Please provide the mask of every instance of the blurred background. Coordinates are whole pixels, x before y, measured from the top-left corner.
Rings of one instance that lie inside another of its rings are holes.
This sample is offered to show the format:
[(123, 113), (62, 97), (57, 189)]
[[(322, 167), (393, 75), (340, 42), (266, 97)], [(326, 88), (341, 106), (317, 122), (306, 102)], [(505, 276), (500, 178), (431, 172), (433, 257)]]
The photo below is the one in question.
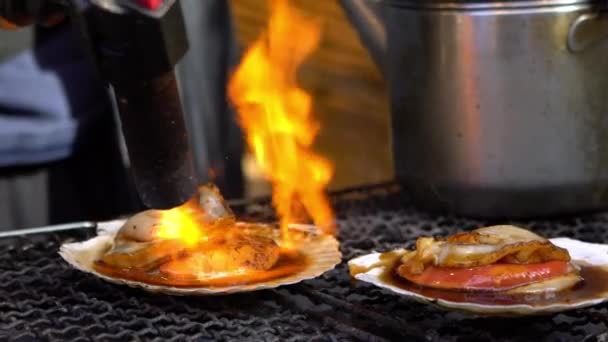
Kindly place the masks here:
[[(124, 144), (120, 135), (111, 98), (75, 38), (69, 18), (51, 27), (29, 26), (11, 31), (0, 30), (0, 231), (85, 220), (104, 220), (141, 210), (142, 206), (134, 190)], [(227, 199), (270, 195), (270, 186), (263, 178), (253, 159), (244, 146), (241, 133), (235, 121), (235, 113), (228, 103), (225, 89), (228, 77), (246, 47), (257, 38), (267, 25), (269, 13), (266, 0), (181, 0), (190, 48), (176, 69), (186, 122), (195, 156), (195, 168), (201, 182), (216, 182)], [(322, 126), (313, 148), (334, 162), (335, 174), (330, 190), (390, 180), (393, 176), (390, 148), (388, 101), (385, 83), (336, 1), (292, 0), (293, 4), (304, 12), (321, 20), (323, 32), (320, 46), (299, 70), (299, 83), (314, 99), (314, 116)]]

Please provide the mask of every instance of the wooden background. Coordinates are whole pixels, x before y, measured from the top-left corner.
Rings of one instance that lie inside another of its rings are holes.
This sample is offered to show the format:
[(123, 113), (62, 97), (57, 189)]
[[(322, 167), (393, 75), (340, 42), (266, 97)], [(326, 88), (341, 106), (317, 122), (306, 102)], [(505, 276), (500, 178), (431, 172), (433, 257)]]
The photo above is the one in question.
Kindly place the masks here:
[[(336, 172), (330, 188), (335, 189), (390, 180), (393, 176), (392, 158), (390, 151), (390, 134), (388, 100), (385, 82), (367, 52), (361, 44), (357, 34), (346, 18), (340, 5), (334, 0), (292, 0), (291, 3), (310, 15), (321, 19), (323, 30), (322, 40), (319, 48), (300, 70), (299, 79), (301, 86), (312, 94), (315, 102), (314, 115), (321, 123), (322, 128), (315, 144), (315, 148), (334, 162)], [(231, 8), (239, 41), (242, 47), (248, 46), (265, 28), (269, 12), (266, 0), (230, 0)], [(268, 188), (261, 184), (254, 165), (246, 157), (245, 170), (248, 176), (252, 195), (266, 192)]]

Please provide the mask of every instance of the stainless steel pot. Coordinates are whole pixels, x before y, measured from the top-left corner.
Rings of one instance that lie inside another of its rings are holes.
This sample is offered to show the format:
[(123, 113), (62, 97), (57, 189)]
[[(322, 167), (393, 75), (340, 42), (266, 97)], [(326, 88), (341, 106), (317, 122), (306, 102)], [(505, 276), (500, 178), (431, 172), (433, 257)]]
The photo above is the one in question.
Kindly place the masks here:
[(393, 151), (397, 176), (419, 204), (460, 214), (490, 218), (545, 216), (608, 208), (608, 38), (608, 15), (600, 10), (596, 1), (564, 0), (501, 2), (478, 2), (341, 0), (342, 5), (389, 82), (392, 117)]

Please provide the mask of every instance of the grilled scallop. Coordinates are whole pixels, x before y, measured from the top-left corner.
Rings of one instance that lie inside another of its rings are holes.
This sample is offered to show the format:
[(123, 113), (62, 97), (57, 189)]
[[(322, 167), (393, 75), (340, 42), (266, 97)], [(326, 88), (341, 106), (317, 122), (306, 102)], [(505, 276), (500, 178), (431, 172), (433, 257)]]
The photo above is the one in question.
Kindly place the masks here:
[[(174, 238), (169, 239), (158, 234), (163, 227), (162, 215), (169, 211), (148, 210), (137, 214), (128, 219), (117, 234), (112, 247), (101, 260), (107, 265), (119, 268), (131, 268), (141, 270), (148, 270), (168, 261), (183, 257), (187, 250), (193, 248)], [(225, 226), (232, 226), (235, 222), (234, 215), (221, 195), (218, 189), (213, 185), (207, 185), (199, 188), (199, 198), (194, 198), (180, 208), (187, 215), (200, 227), (204, 226), (211, 230), (221, 229)]]
[[(404, 278), (419, 285), (442, 289), (463, 290), (503, 291), (547, 281), (552, 281), (551, 291), (560, 291), (571, 287), (580, 281), (577, 268), (570, 263), (570, 257), (567, 250), (556, 246), (548, 240), (522, 228), (510, 226), (492, 226), (450, 236), (444, 239), (437, 239), (429, 237), (422, 237), (417, 240), (415, 251), (407, 252), (401, 259), (401, 264), (397, 269), (398, 274)], [(567, 279), (567, 281), (555, 282), (556, 278)]]
[[(90, 273), (112, 283), (126, 285), (154, 292), (175, 295), (212, 295), (254, 291), (272, 288), (314, 278), (335, 267), (342, 260), (338, 242), (331, 236), (317, 233), (315, 226), (295, 225), (289, 228), (299, 237), (294, 249), (287, 251), (281, 250), (279, 260), (275, 262), (277, 249), (273, 238), (280, 235), (280, 231), (276, 225), (264, 225), (239, 222), (234, 225), (242, 229), (247, 237), (255, 236), (256, 243), (246, 242), (247, 238), (234, 242), (233, 246), (240, 250), (236, 256), (228, 256), (232, 263), (237, 263), (242, 269), (225, 273), (217, 272), (228, 267), (216, 266), (206, 269), (215, 273), (194, 272), (190, 267), (179, 267), (178, 263), (173, 263), (170, 270), (166, 267), (167, 263), (163, 262), (160, 266), (149, 272), (143, 272), (107, 267), (99, 267), (97, 261), (104, 256), (111, 246), (118, 229), (108, 225), (99, 230), (100, 235), (82, 242), (72, 242), (62, 245), (59, 253), (70, 265), (84, 272)], [(262, 258), (254, 256), (260, 252), (264, 254)], [(217, 257), (222, 258), (221, 254), (216, 254), (213, 258)], [(186, 257), (179, 260), (188, 260)]]
[(271, 238), (234, 232), (229, 232), (225, 238), (218, 238), (211, 242), (206, 243), (183, 259), (175, 260), (162, 265), (161, 270), (171, 276), (186, 277), (208, 277), (218, 274), (237, 273), (244, 273), (252, 271), (263, 271), (272, 268), (278, 260), (280, 253), (280, 249), (277, 243)]
[(149, 210), (133, 216), (119, 227), (116, 221), (99, 224), (98, 236), (86, 241), (63, 244), (59, 253), (71, 265), (85, 272), (91, 273), (110, 282), (142, 288), (149, 291), (178, 295), (208, 295), (250, 291), (271, 288), (313, 278), (335, 267), (341, 260), (338, 241), (332, 236), (318, 233), (316, 227), (307, 225), (294, 225), (289, 227), (291, 244), (282, 249), (279, 245), (281, 230), (275, 225), (237, 222), (234, 215), (215, 186), (210, 185), (199, 188), (199, 195), (174, 211)]
[(373, 253), (355, 258), (349, 261), (350, 274), (355, 278), (395, 292), (415, 300), (454, 309), (494, 315), (520, 315), (553, 313), (595, 305), (608, 301), (608, 246), (565, 238), (546, 239), (525, 229), (511, 226), (492, 226), (443, 238), (422, 237), (417, 240), (415, 250), (400, 249), (382, 253)]

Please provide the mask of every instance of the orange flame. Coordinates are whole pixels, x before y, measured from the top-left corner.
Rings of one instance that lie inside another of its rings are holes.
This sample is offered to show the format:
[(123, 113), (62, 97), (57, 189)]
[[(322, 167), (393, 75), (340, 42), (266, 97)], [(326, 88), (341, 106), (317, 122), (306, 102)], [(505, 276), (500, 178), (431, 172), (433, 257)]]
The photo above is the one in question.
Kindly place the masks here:
[(160, 219), (159, 228), (155, 235), (162, 239), (176, 239), (191, 247), (197, 244), (205, 238), (204, 227), (199, 219), (201, 210), (197, 202), (189, 201), (183, 205), (172, 209), (160, 211)]
[(333, 165), (326, 159), (312, 151), (311, 147), (320, 127), (311, 116), (312, 99), (310, 95), (296, 85), (297, 69), (319, 44), (320, 36), (320, 26), (318, 22), (305, 17), (284, 0), (270, 1), (273, 8), (266, 33), (255, 42), (246, 53), (241, 63), (230, 80), (229, 95), (239, 111), (239, 122), (246, 133), (247, 141), (263, 173), (273, 184), (273, 202), (280, 218), (283, 237), (287, 238), (287, 224), (305, 219), (303, 211), (308, 212), (315, 224), (327, 233), (333, 233), (335, 225), (333, 212), (324, 191), (333, 176)]

